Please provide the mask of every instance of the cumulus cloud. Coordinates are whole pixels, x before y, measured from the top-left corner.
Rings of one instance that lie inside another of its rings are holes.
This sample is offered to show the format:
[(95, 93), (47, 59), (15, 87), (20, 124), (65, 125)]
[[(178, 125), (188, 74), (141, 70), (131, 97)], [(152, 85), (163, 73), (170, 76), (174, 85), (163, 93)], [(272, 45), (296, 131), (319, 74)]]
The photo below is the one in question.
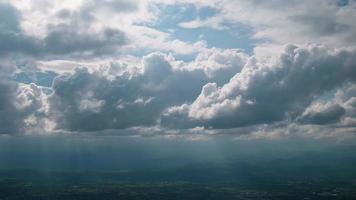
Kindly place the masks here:
[[(63, 74), (55, 79), (52, 87), (53, 93), (48, 97), (49, 109), (49, 116), (56, 124), (56, 129), (75, 131), (95, 131), (109, 129), (125, 129), (140, 126), (156, 126), (162, 112), (169, 107), (186, 102), (192, 102), (199, 93), (202, 86), (210, 81), (221, 81), (221, 79), (227, 80), (232, 77), (235, 72), (241, 70), (247, 56), (242, 52), (235, 50), (225, 51), (216, 49), (212, 52), (202, 55), (191, 63), (176, 60), (173, 56), (158, 52), (147, 55), (143, 57), (140, 66), (135, 67), (122, 63), (111, 63), (107, 66), (103, 66), (95, 70), (90, 71), (86, 68), (77, 68), (73, 74)], [(209, 60), (215, 60), (208, 66), (204, 64), (204, 57), (209, 57)], [(216, 65), (216, 70), (212, 69)]]
[[(27, 128), (47, 128), (51, 126), (52, 130), (87, 132), (114, 130), (125, 133), (135, 130), (147, 134), (144, 129), (150, 130), (157, 129), (157, 134), (179, 134), (190, 133), (198, 127), (200, 131), (212, 134), (243, 134), (280, 131), (290, 129), (289, 123), (302, 127), (320, 125), (327, 127), (338, 126), (346, 130), (355, 125), (355, 81), (356, 73), (355, 58), (356, 52), (352, 49), (338, 49), (315, 45), (300, 47), (288, 44), (277, 60), (260, 60), (246, 55), (238, 50), (225, 50), (215, 49), (208, 52), (204, 52), (191, 62), (178, 61), (171, 55), (158, 52), (144, 56), (139, 66), (131, 66), (124, 63), (114, 63), (94, 69), (78, 68), (72, 73), (64, 73), (55, 78), (52, 88), (53, 93), (46, 97), (37, 85), (22, 85), (10, 81), (2, 82), (2, 115), (8, 115), (12, 112), (10, 120), (22, 126), (3, 121), (2, 132), (20, 132)], [(280, 127), (278, 123), (285, 124)]]
[(339, 122), (341, 118), (345, 113), (345, 109), (341, 106), (337, 104), (323, 103), (318, 102), (307, 108), (303, 114), (299, 117), (297, 119), (298, 122), (309, 124), (327, 124), (335, 122)]
[[(177, 116), (177, 111), (182, 116), (188, 118), (184, 120), (198, 121), (199, 124), (215, 128), (229, 128), (287, 120), (293, 120), (302, 113), (307, 106), (327, 92), (340, 87), (347, 83), (355, 81), (356, 71), (355, 50), (331, 49), (320, 46), (315, 46), (299, 47), (292, 45), (288, 45), (284, 53), (280, 55), (280, 59), (275, 63), (261, 63), (252, 57), (240, 73), (236, 74), (229, 82), (221, 87), (218, 87), (216, 83), (209, 83), (204, 86), (200, 94), (193, 103), (185, 106), (181, 106), (174, 109), (170, 109), (163, 115), (164, 121), (169, 121), (171, 116)], [(344, 114), (343, 108), (336, 106), (322, 109), (323, 114), (313, 114), (307, 110), (304, 116), (306, 120), (312, 121), (318, 123), (327, 123)]]
[(160, 53), (154, 53), (143, 57), (141, 70), (121, 72), (116, 76), (117, 69), (111, 69), (119, 66), (113, 65), (106, 69), (90, 72), (86, 68), (78, 69), (72, 74), (63, 75), (56, 78), (53, 85), (53, 89), (54, 93), (49, 97), (50, 115), (56, 123), (58, 129), (74, 131), (94, 131), (108, 129), (123, 129), (138, 126), (152, 126), (156, 125), (161, 112), (168, 107), (180, 103), (193, 100), (194, 96), (198, 95), (201, 86), (207, 82), (207, 78), (202, 70), (191, 71), (175, 69), (172, 66), (167, 55)]
[(185, 64), (182, 68), (195, 69), (202, 69), (209, 78), (216, 80), (217, 83), (220, 84), (226, 83), (233, 75), (241, 71), (248, 59), (248, 55), (239, 49), (227, 49), (211, 48), (213, 49), (206, 50), (198, 54), (193, 62)]
[(42, 92), (41, 88), (40, 88), (34, 84), (26, 85), (20, 84), (9, 79), (9, 78), (4, 72), (4, 67), (0, 67), (0, 70), (2, 70), (2, 74), (0, 74), (0, 134), (21, 134), (28, 133), (30, 129), (32, 130), (36, 128), (45, 128), (46, 124), (42, 119), (45, 114), (46, 104), (45, 97)]

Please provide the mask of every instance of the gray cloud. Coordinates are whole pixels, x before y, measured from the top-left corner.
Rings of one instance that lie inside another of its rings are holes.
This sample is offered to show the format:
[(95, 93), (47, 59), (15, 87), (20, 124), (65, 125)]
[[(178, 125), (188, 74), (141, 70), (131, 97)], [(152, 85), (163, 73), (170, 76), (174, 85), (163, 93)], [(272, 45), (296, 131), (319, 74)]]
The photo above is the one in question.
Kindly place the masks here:
[(299, 117), (297, 119), (298, 122), (306, 124), (317, 124), (321, 125), (324, 124), (328, 124), (338, 122), (340, 121), (342, 116), (346, 113), (345, 109), (341, 106), (337, 104), (333, 104), (331, 105), (327, 105), (319, 107), (315, 106), (310, 109), (309, 109)]
[(115, 52), (116, 48), (121, 46), (127, 43), (127, 39), (124, 33), (118, 30), (112, 29), (106, 29), (102, 32), (96, 33), (82, 33), (78, 30), (72, 27), (61, 26), (63, 27), (57, 27), (48, 34), (44, 40), (44, 45), (43, 52), (49, 52), (54, 55), (73, 54), (79, 53), (85, 56), (91, 56), (95, 55), (98, 56), (106, 54), (111, 54)]
[(12, 6), (8, 4), (0, 3), (0, 55), (10, 55), (15, 53), (19, 53), (39, 57), (61, 57), (63, 60), (63, 56), (75, 56), (86, 57), (93, 56), (112, 55), (116, 53), (120, 47), (128, 43), (128, 39), (122, 31), (116, 29), (108, 28), (98, 31), (94, 31), (89, 28), (90, 24), (90, 14), (89, 16), (82, 14), (80, 18), (77, 15), (72, 18), (70, 13), (65, 11), (59, 12), (58, 16), (64, 17), (67, 16), (70, 20), (70, 24), (49, 25), (47, 35), (42, 39), (33, 36), (29, 36), (20, 28), (20, 21), (23, 16)]
[(14, 52), (18, 52), (31, 53), (31, 51), (36, 51), (36, 39), (23, 35), (19, 24), (20, 14), (15, 8), (8, 4), (0, 3), (0, 55), (5, 54), (13, 53)]
[(19, 32), (20, 30), (18, 23), (19, 14), (15, 8), (7, 4), (1, 3), (0, 4), (0, 26), (1, 30), (6, 30), (10, 31)]

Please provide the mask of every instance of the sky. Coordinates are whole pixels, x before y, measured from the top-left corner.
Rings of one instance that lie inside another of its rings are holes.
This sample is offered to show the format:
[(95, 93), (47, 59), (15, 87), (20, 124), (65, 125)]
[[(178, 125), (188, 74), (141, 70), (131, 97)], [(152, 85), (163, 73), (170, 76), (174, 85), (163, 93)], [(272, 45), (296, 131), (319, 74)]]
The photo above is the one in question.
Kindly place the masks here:
[(356, 0), (350, 0), (202, 0), (51, 0), (0, 0), (0, 136), (27, 135), (65, 135), (123, 136), (162, 136), (169, 139), (186, 138), (193, 140), (203, 140), (218, 135), (229, 135), (239, 139), (276, 138), (301, 136), (307, 138), (330, 138), (345, 139), (356, 136), (356, 39)]

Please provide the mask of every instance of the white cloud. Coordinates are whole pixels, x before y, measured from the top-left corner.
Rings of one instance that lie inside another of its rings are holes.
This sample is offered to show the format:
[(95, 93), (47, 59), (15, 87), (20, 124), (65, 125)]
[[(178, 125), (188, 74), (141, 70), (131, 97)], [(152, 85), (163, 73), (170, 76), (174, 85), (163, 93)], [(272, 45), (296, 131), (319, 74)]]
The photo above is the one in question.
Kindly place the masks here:
[(37, 86), (33, 84), (27, 85), (22, 85), (17, 83), (10, 80), (5, 75), (0, 75), (1, 80), (0, 81), (0, 134), (25, 134), (30, 132), (35, 128), (45, 128), (45, 123), (42, 119), (46, 112), (46, 108), (47, 104), (45, 95), (43, 94), (41, 89)]
[[(137, 126), (152, 126), (156, 125), (161, 112), (166, 108), (185, 101), (191, 101), (198, 93), (202, 85), (206, 84), (206, 77), (203, 71), (189, 71), (182, 69), (173, 69), (168, 55), (161, 53), (153, 53), (143, 57), (142, 62), (141, 70), (130, 72), (125, 65), (114, 66), (121, 69), (111, 70), (111, 67), (107, 68), (89, 71), (85, 68), (75, 70), (74, 74), (64, 74), (56, 78), (54, 82), (53, 89), (54, 93), (49, 98), (50, 117), (56, 124), (56, 129), (60, 129), (74, 131), (95, 131), (109, 129), (124, 129)], [(118, 74), (116, 73), (124, 69), (124, 72)]]
[[(330, 49), (320, 46), (314, 46), (300, 47), (289, 45), (276, 63), (261, 63), (253, 57), (244, 67), (241, 72), (236, 74), (231, 80), (220, 88), (214, 83), (209, 83), (204, 86), (200, 94), (193, 103), (189, 105), (188, 113), (182, 117), (187, 117), (186, 122), (190, 120), (199, 122), (198, 124), (219, 128), (229, 128), (277, 121), (281, 121), (289, 119), (293, 120), (296, 116), (300, 115), (304, 108), (327, 91), (331, 91), (340, 87), (349, 82), (354, 83), (356, 75), (356, 69), (355, 50), (351, 51), (339, 49)], [(319, 114), (314, 117), (335, 119), (331, 115), (335, 114), (338, 116), (343, 114), (343, 109), (337, 106), (330, 108), (325, 108), (324, 111), (331, 112), (325, 115)], [(170, 114), (165, 114), (164, 121), (169, 121)], [(305, 116), (310, 111), (306, 110)], [(177, 114), (170, 113), (174, 116)], [(188, 126), (192, 124), (187, 123)]]

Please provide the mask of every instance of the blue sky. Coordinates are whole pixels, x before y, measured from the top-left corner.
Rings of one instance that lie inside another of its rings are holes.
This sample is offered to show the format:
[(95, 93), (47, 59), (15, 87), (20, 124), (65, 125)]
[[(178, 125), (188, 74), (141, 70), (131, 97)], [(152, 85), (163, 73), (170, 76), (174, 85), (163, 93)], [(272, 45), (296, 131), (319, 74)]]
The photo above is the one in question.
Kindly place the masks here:
[(165, 5), (159, 8), (163, 10), (161, 14), (162, 16), (154, 26), (152, 27), (162, 31), (171, 32), (173, 38), (192, 43), (199, 40), (205, 40), (210, 48), (214, 47), (221, 48), (239, 48), (250, 54), (252, 53), (254, 45), (254, 41), (250, 38), (252, 33), (249, 26), (242, 24), (238, 23), (230, 24), (226, 24), (229, 28), (224, 29), (220, 30), (216, 30), (209, 27), (200, 27), (189, 29), (180, 26), (179, 24), (182, 22), (191, 21), (196, 19), (205, 20), (218, 14), (219, 11), (213, 8), (209, 7), (205, 7), (197, 8), (193, 5), (188, 4), (180, 7), (173, 5)]
[(232, 135), (237, 138), (276, 138), (297, 135), (317, 138), (322, 137), (352, 137), (356, 131), (356, 52), (355, 44), (356, 26), (354, 22), (356, 15), (356, 2), (332, 0), (294, 1), (249, 1), (209, 0), (205, 1), (149, 0), (132, 1), (124, 0), (78, 0), (50, 1), (0, 0), (0, 120), (0, 135), (51, 135), (55, 134), (132, 135), (162, 135), (169, 138), (182, 137), (203, 139), (222, 134)]

